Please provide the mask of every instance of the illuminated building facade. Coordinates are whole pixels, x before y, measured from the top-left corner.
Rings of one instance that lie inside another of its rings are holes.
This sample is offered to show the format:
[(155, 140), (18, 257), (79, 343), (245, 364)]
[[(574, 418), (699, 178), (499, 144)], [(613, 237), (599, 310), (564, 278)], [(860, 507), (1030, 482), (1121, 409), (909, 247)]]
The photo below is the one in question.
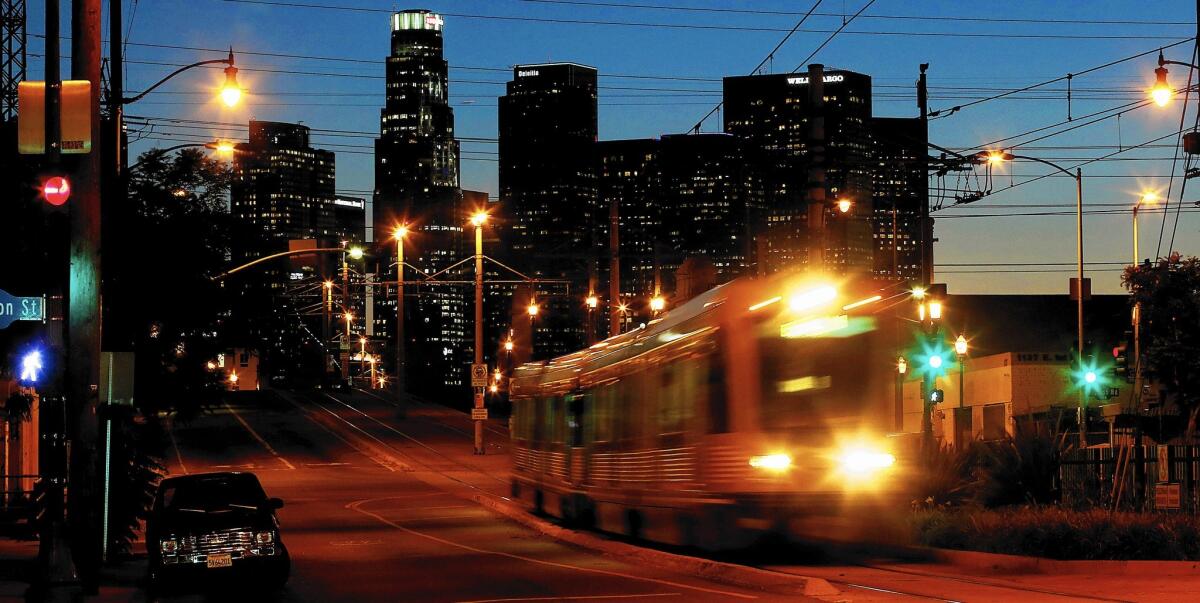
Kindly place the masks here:
[[(688, 257), (712, 264), (714, 285), (744, 274), (752, 268), (752, 227), (760, 207), (751, 173), (745, 168), (739, 140), (727, 134), (666, 135), (660, 139), (615, 140), (596, 143), (596, 150), (600, 215), (596, 222), (602, 234), (597, 238), (607, 247), (609, 219), (604, 214), (613, 202), (618, 204), (622, 299), (638, 317), (647, 316), (647, 302), (657, 291), (668, 298), (676, 291), (675, 272)], [(607, 283), (607, 250), (599, 267)]]
[(877, 277), (892, 280), (919, 281), (921, 277), (920, 228), (920, 210), (928, 195), (928, 154), (926, 125), (918, 118), (873, 118), (871, 122), (873, 143), (873, 236), (875, 244), (874, 273)]
[[(459, 143), (454, 137), (454, 113), (448, 102), (448, 67), (443, 55), (443, 17), (428, 10), (406, 10), (391, 14), (391, 51), (386, 60), (385, 104), (380, 113), (380, 136), (375, 143), (375, 189), (372, 221), (379, 252), (389, 255), (395, 247), (391, 235), (400, 223), (409, 224), (405, 263), (423, 274), (434, 274), (464, 257), (463, 227), (467, 218), (462, 206), (459, 165)], [(464, 388), (470, 355), (467, 318), (468, 292), (458, 285), (412, 285), (406, 289), (406, 336), (409, 391), (433, 395)], [(394, 338), (395, 288), (389, 295), (376, 295), (372, 326), (377, 336)], [(394, 280), (394, 266), (380, 273), (382, 278)], [(442, 277), (451, 281), (462, 274), (456, 270)], [(391, 266), (395, 258), (381, 258), (380, 266)], [(418, 275), (410, 268), (407, 280), (414, 283)]]
[(592, 153), (597, 134), (597, 71), (593, 68), (572, 63), (517, 65), (504, 95), (499, 100), (499, 194), (511, 217), (511, 249), (518, 268), (535, 277), (560, 281), (540, 287), (537, 294), (544, 311), (533, 324), (534, 358), (552, 357), (579, 349), (586, 342), (583, 301), (596, 257), (595, 225), (597, 219), (595, 166)]
[[(724, 131), (737, 137), (744, 145), (746, 161), (756, 169), (764, 210), (762, 229), (764, 239), (759, 248), (767, 272), (801, 268), (808, 262), (808, 238), (809, 118), (814, 114), (809, 97), (808, 77), (803, 73), (724, 77)], [(824, 72), (824, 93), (825, 243), (825, 268), (840, 272), (865, 272), (874, 268), (872, 232), (873, 207), (871, 189), (871, 77), (853, 72), (836, 70)], [(838, 199), (852, 202), (847, 212), (840, 212), (837, 206)]]
[[(233, 225), (231, 240), (232, 259), (239, 264), (270, 254), (289, 250), (295, 241), (312, 248), (334, 244), (341, 239), (335, 193), (335, 159), (334, 152), (311, 148), (308, 127), (296, 124), (252, 120), (249, 124), (249, 141), (238, 145), (233, 160), (233, 179), (230, 192), (230, 208)], [(236, 333), (242, 333), (263, 352), (262, 364), (265, 373), (292, 379), (307, 370), (320, 367), (319, 342), (300, 325), (301, 319), (289, 294), (292, 283), (331, 272), (333, 268), (326, 258), (310, 257), (303, 261), (269, 263), (229, 279), (228, 284), (238, 297), (230, 321)]]

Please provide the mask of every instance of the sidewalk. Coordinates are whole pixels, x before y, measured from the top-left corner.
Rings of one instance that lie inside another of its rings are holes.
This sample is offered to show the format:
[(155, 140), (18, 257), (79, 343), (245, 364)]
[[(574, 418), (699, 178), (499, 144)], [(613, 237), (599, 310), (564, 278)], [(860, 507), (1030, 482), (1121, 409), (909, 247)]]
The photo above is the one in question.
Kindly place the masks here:
[(36, 575), (39, 544), (37, 540), (15, 540), (4, 538), (0, 540), (0, 601), (22, 600), (31, 581)]

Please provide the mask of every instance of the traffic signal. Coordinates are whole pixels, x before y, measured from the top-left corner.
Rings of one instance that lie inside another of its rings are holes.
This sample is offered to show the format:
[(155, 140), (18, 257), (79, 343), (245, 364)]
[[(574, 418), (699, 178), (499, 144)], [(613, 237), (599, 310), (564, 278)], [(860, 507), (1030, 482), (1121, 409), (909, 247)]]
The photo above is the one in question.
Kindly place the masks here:
[(939, 403), (944, 401), (944, 394), (943, 390), (939, 389), (933, 389), (929, 391), (927, 399), (927, 403), (931, 405), (935, 405)]
[(71, 183), (65, 176), (51, 176), (43, 180), (40, 190), (41, 197), (50, 204), (54, 206), (60, 206), (66, 203), (70, 196), (71, 192)]
[(1133, 376), (1128, 363), (1128, 343), (1122, 342), (1113, 348), (1114, 365), (1113, 372), (1114, 376), (1122, 378), (1131, 383), (1133, 382)]
[(1087, 394), (1098, 398), (1100, 393), (1107, 391), (1110, 380), (1107, 367), (1103, 367), (1098, 364), (1094, 357), (1088, 356), (1082, 362), (1073, 372), (1072, 378), (1075, 389), (1082, 390)]

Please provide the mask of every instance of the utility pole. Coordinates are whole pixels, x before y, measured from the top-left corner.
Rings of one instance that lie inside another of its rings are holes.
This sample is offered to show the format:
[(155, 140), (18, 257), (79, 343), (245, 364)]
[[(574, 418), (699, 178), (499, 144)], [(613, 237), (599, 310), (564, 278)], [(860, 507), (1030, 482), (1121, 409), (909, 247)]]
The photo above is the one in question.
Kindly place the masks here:
[(609, 255), (610, 270), (609, 279), (609, 310), (610, 314), (609, 331), (609, 336), (612, 337), (620, 334), (621, 330), (620, 291), (620, 265), (619, 242), (619, 216), (618, 197), (614, 195), (610, 202), (609, 215), (610, 226)]
[(825, 252), (826, 242), (825, 221), (826, 203), (824, 107), (823, 84), (824, 71), (822, 64), (810, 64), (808, 68), (809, 105), (810, 113), (808, 135), (808, 167), (807, 182), (808, 270), (818, 272), (825, 270)]
[[(920, 206), (920, 242), (921, 286), (927, 289), (933, 281), (934, 276), (933, 267), (933, 221), (930, 214), (929, 197), (926, 183), (922, 188), (926, 188)], [(920, 72), (917, 93), (917, 99), (922, 125), (923, 142), (928, 143), (928, 100), (926, 72), (929, 66), (928, 62), (919, 65)]]
[(123, 2), (119, 0), (111, 0), (109, 8), (110, 14), (109, 26), (110, 70), (110, 84), (109, 101), (114, 154), (112, 160), (115, 167), (114, 180), (109, 189), (115, 191), (117, 203), (123, 204), (126, 195), (125, 178), (126, 152), (123, 137), (123, 119), (124, 91), (123, 87), (122, 8)]
[(396, 317), (396, 326), (395, 330), (396, 340), (396, 373), (395, 377), (396, 385), (397, 402), (403, 403), (406, 391), (406, 351), (405, 328), (405, 289), (404, 266), (404, 239), (407, 233), (407, 228), (402, 226), (395, 234), (397, 262)]
[[(39, 584), (46, 599), (52, 598), (51, 592), (61, 589), (72, 589), (78, 581), (67, 537), (66, 519), (64, 506), (68, 474), (66, 438), (69, 431), (66, 406), (68, 389), (65, 370), (56, 370), (52, 382), (55, 396), (42, 396), (39, 429), (42, 435), (38, 453), (43, 460), (42, 473), (48, 487), (44, 495), (45, 508), (39, 535)], [(45, 14), (45, 56), (46, 104), (45, 125), (48, 166), (59, 166), (61, 156), (61, 37), (60, 0), (47, 0)], [(64, 351), (66, 330), (65, 324), (61, 322), (57, 326), (60, 330)], [(67, 276), (70, 270), (60, 273)]]
[[(1081, 169), (1077, 168), (1075, 174), (1077, 198), (1077, 213), (1077, 271), (1078, 275), (1077, 298), (1077, 359), (1079, 370), (1084, 370), (1084, 317), (1083, 302), (1085, 293), (1083, 224), (1082, 203), (1082, 176)], [(1087, 394), (1087, 387), (1081, 387), (1079, 394), (1078, 420), (1080, 445), (1081, 449), (1087, 447), (1087, 414), (1085, 405)]]
[[(341, 289), (343, 312), (343, 317), (346, 323), (345, 338), (339, 348), (338, 356), (341, 364), (341, 379), (346, 382), (349, 378), (349, 369), (351, 326), (352, 317), (349, 293), (349, 280), (348, 253), (347, 243), (343, 242), (342, 265), (342, 285)], [(343, 347), (346, 351), (343, 359), (341, 352)]]
[[(95, 592), (98, 588), (98, 576), (102, 545), (99, 496), (97, 489), (99, 425), (98, 416), (101, 315), (100, 282), (101, 153), (94, 151), (80, 156), (74, 176), (75, 188), (69, 208), (70, 247), (70, 267), (67, 327), (67, 396), (70, 449), (70, 472), (68, 494), (68, 522), (76, 563), (85, 592)], [(90, 81), (91, 140), (101, 140), (100, 124), (101, 0), (73, 0), (72, 29), (72, 79)]]
[[(483, 365), (483, 338), (482, 334), (483, 320), (483, 276), (482, 229), (486, 214), (478, 214), (473, 220), (475, 227), (475, 273), (474, 282), (475, 286), (474, 297), (474, 365)], [(474, 454), (480, 455), (485, 454), (483, 440), (483, 420), (475, 419), (474, 424)], [(472, 387), (474, 391), (474, 409), (484, 409), (484, 389), (487, 385), (475, 385), (473, 382)]]

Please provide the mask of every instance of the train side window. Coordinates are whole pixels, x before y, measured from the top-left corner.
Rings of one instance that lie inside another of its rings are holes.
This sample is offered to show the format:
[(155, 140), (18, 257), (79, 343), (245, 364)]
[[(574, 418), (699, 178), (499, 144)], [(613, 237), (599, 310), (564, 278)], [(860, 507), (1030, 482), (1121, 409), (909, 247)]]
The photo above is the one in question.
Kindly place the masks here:
[(583, 445), (583, 429), (584, 395), (576, 393), (565, 396), (566, 406), (566, 413), (568, 436), (568, 442), (571, 447), (579, 447)]
[(595, 430), (594, 440), (598, 442), (608, 442), (613, 440), (613, 426), (614, 402), (616, 395), (616, 386), (613, 382), (600, 387), (595, 390), (595, 403), (593, 411), (594, 430)]
[(724, 355), (719, 352), (707, 358), (707, 382), (706, 386), (709, 418), (708, 433), (729, 433), (729, 424), (725, 372)]

